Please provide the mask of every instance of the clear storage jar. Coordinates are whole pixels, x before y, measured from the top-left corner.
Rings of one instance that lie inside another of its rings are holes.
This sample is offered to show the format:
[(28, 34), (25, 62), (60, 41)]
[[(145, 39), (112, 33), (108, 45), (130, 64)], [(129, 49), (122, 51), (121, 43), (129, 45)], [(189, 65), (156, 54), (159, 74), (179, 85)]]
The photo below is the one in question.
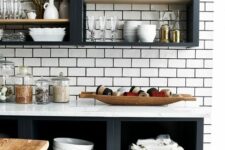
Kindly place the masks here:
[(21, 104), (31, 104), (32, 102), (32, 95), (33, 89), (32, 91), (33, 87), (32, 89), (33, 81), (33, 77), (32, 75), (28, 73), (28, 68), (24, 66), (20, 66), (19, 68), (19, 72), (15, 77), (15, 82), (16, 86), (15, 84), (16, 98), (16, 103)]
[(53, 102), (60, 103), (65, 103), (69, 102), (70, 93), (69, 90), (69, 78), (63, 76), (63, 73), (61, 72), (58, 77), (52, 79), (53, 89)]
[(14, 99), (13, 94), (14, 78), (14, 64), (13, 62), (4, 60), (3, 57), (0, 56), (0, 74), (1, 78), (0, 83), (0, 102), (13, 101)]
[(49, 83), (51, 83), (47, 80), (43, 78), (42, 78), (38, 80), (37, 79), (35, 86), (35, 100), (37, 104), (48, 104), (50, 102), (49, 97)]

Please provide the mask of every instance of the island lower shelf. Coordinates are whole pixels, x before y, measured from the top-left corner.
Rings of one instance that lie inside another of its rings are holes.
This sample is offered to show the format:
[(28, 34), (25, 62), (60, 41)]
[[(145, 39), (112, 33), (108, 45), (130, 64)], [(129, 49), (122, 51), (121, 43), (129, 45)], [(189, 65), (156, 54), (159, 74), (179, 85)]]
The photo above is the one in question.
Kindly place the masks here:
[[(49, 150), (53, 150), (52, 146), (53, 142), (53, 138), (58, 137), (63, 137), (78, 138), (93, 141), (95, 145), (94, 150), (122, 150), (129, 149), (130, 144), (135, 143), (137, 139), (154, 138), (160, 134), (169, 134), (173, 140), (174, 140), (187, 150), (203, 150), (203, 118), (137, 118), (135, 117), (131, 118), (127, 118), (95, 117), (49, 117), (13, 116), (0, 116), (0, 136), (7, 136), (7, 134), (9, 138), (25, 138), (32, 139), (47, 140), (50, 142), (50, 146)], [(11, 126), (7, 126), (8, 123)]]

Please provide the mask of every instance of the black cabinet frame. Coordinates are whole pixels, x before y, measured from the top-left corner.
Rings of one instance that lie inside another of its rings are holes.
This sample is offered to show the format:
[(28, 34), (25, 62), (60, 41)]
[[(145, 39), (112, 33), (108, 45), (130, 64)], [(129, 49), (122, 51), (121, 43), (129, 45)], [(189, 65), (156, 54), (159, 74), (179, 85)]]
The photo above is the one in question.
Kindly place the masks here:
[[(187, 139), (193, 138), (195, 144), (192, 145), (193, 150), (203, 150), (203, 128), (204, 124), (203, 122), (204, 118), (106, 118), (98, 117), (94, 118), (86, 117), (41, 117), (19, 116), (21, 117), (13, 116), (0, 116), (0, 121), (17, 120), (18, 130), (13, 131), (18, 134), (18, 138), (41, 139), (41, 137), (36, 137), (37, 133), (40, 133), (42, 128), (38, 128), (36, 127), (45, 126), (49, 127), (52, 126), (45, 123), (51, 121), (65, 124), (64, 128), (58, 126), (57, 129), (69, 133), (72, 128), (65, 128), (71, 124), (69, 123), (77, 123), (81, 125), (88, 125), (84, 123), (86, 122), (95, 123), (97, 128), (98, 123), (105, 123), (104, 129), (96, 129), (100, 132), (104, 132), (106, 139), (101, 139), (106, 141), (105, 146), (106, 144), (106, 149), (97, 149), (100, 150), (121, 150), (124, 145), (123, 141), (127, 139), (123, 139), (128, 135), (123, 135), (129, 132), (129, 128), (131, 131), (133, 127), (145, 127), (135, 129), (142, 134), (145, 134), (146, 128), (147, 130), (149, 125), (156, 123), (165, 127), (175, 132), (180, 131), (176, 128), (178, 124), (184, 125), (189, 123), (191, 128), (195, 130), (189, 130), (185, 128), (181, 130), (188, 130), (179, 134), (184, 134), (184, 140), (189, 140)], [(161, 130), (159, 125), (154, 127)], [(167, 127), (168, 123), (172, 125)], [(124, 146), (128, 148), (129, 144)], [(193, 132), (188, 136), (189, 132)], [(96, 130), (93, 126), (93, 131)], [(88, 135), (89, 133), (82, 132)], [(98, 137), (98, 135), (91, 135), (94, 136)], [(42, 135), (48, 135), (43, 133)], [(154, 129), (151, 128), (149, 131)], [(166, 134), (164, 133), (158, 133), (161, 134)], [(146, 135), (150, 137), (150, 135)], [(1, 128), (1, 123), (0, 126)], [(80, 137), (75, 137), (78, 138)]]

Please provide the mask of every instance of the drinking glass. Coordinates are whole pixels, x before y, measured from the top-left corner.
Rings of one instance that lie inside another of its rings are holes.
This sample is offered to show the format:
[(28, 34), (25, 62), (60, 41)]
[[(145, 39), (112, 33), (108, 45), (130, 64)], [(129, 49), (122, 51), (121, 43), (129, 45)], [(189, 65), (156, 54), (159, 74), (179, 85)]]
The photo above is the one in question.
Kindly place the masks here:
[(88, 26), (88, 30), (91, 34), (91, 42), (94, 42), (95, 40), (95, 31), (96, 21), (94, 16), (89, 16), (87, 17), (88, 21), (87, 22)]
[(106, 25), (106, 18), (104, 15), (103, 17), (99, 17), (99, 22), (101, 34), (101, 41), (105, 41), (105, 37)]
[(118, 24), (118, 20), (116, 16), (112, 17), (111, 16), (110, 22), (111, 20), (111, 40), (114, 41), (115, 41), (116, 37), (117, 26)]
[(2, 19), (3, 18), (3, 14), (4, 10), (3, 11), (4, 6), (3, 8), (3, 2), (5, 1), (1, 0), (0, 1), (0, 18)]

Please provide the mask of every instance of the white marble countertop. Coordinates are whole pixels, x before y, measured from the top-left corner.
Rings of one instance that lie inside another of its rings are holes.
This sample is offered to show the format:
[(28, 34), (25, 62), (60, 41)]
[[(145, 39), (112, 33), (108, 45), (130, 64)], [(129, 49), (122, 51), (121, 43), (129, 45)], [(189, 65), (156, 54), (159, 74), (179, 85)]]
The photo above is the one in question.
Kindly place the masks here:
[(193, 107), (165, 107), (143, 106), (120, 106), (98, 105), (93, 105), (77, 106), (77, 103), (71, 102), (67, 104), (59, 104), (53, 103), (46, 105), (28, 104), (26, 105), (20, 104), (0, 103), (0, 116), (47, 116), (70, 117), (138, 117), (143, 118), (141, 117), (158, 118), (156, 117), (165, 118), (171, 118), (169, 117), (178, 118), (188, 118), (209, 117), (211, 113), (211, 108)]

